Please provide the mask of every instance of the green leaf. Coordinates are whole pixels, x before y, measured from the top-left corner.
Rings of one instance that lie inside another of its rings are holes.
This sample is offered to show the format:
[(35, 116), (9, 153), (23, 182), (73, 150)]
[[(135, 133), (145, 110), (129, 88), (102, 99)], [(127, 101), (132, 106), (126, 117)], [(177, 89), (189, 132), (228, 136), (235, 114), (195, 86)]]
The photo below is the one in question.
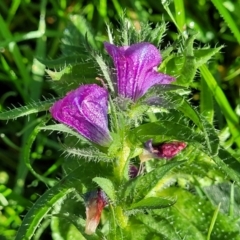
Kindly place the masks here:
[[(11, 44), (9, 48), (9, 52), (13, 55), (11, 56), (17, 67), (17, 68), (22, 80), (22, 88), (26, 88), (27, 89), (32, 79), (29, 71), (26, 70), (26, 66), (22, 60), (24, 57), (21, 52), (18, 45), (14, 42), (11, 42), (12, 46)], [(0, 16), (0, 26), (1, 26), (0, 30), (0, 34), (4, 40), (11, 39), (13, 39), (12, 33), (4, 20), (3, 16), (1, 14)]]
[[(71, 56), (72, 54), (72, 49), (68, 49), (68, 45), (73, 46), (84, 47), (85, 52), (86, 54), (89, 54), (87, 53), (85, 43), (86, 45), (85, 38), (86, 33), (88, 36), (88, 42), (95, 50), (97, 47), (96, 34), (87, 20), (82, 15), (78, 14), (73, 14), (75, 15), (71, 15), (69, 24), (65, 30), (64, 33), (62, 40), (63, 44), (66, 46), (62, 46), (62, 50), (63, 54)], [(83, 52), (84, 52), (84, 51), (80, 51)]]
[(239, 148), (240, 146), (240, 138), (239, 121), (238, 117), (230, 105), (228, 100), (222, 90), (219, 86), (217, 82), (214, 78), (209, 70), (206, 65), (204, 65), (199, 68), (204, 79), (208, 86), (221, 109), (227, 121), (229, 128), (234, 140), (238, 146)]
[(145, 142), (150, 139), (153, 139), (154, 142), (162, 142), (168, 140), (177, 140), (187, 142), (191, 144), (195, 145), (205, 151), (206, 150), (204, 145), (206, 140), (204, 136), (204, 135), (197, 133), (187, 126), (176, 122), (173, 120), (174, 116), (173, 116), (171, 120), (172, 121), (163, 120), (156, 122), (144, 124), (132, 130), (129, 135), (130, 139), (132, 139), (132, 142), (139, 141), (141, 142), (141, 144)]
[[(158, 216), (157, 219), (166, 218), (174, 227), (176, 231), (180, 231), (182, 236), (187, 236), (187, 239), (198, 239), (205, 240), (207, 237), (209, 227), (211, 224), (213, 215), (215, 211), (215, 207), (208, 201), (197, 196), (192, 194), (189, 192), (180, 188), (172, 187), (161, 191), (158, 195), (162, 197), (171, 195), (177, 197), (177, 201), (172, 207), (165, 209), (154, 210), (154, 213)], [(214, 226), (211, 233), (211, 239), (233, 239), (240, 240), (239, 229), (235, 221), (235, 220), (219, 212)], [(165, 231), (167, 237), (168, 231)]]
[(204, 132), (206, 139), (206, 144), (208, 148), (210, 153), (212, 156), (216, 156), (218, 153), (219, 147), (219, 143), (220, 141), (218, 136), (214, 128), (205, 118), (201, 117), (201, 120), (204, 127)]
[(68, 66), (59, 71), (46, 70), (47, 74), (50, 76), (53, 81), (51, 81), (52, 87), (57, 91), (59, 95), (64, 95), (68, 92), (79, 87), (80, 83), (85, 84), (99, 83), (100, 82), (95, 79), (98, 75), (97, 68), (95, 67), (93, 62), (86, 62), (82, 63), (78, 63), (77, 65)]
[(199, 113), (193, 108), (185, 98), (179, 95), (174, 93), (168, 92), (166, 95), (167, 99), (169, 103), (163, 105), (170, 109), (172, 109), (171, 108), (180, 110), (185, 116), (189, 118), (199, 127), (202, 132), (204, 129)]
[(26, 116), (31, 114), (36, 113), (43, 111), (48, 111), (49, 109), (56, 100), (57, 99), (50, 99), (45, 101), (39, 102), (35, 102), (30, 104), (26, 106), (21, 106), (23, 107), (16, 108), (3, 112), (0, 113), (0, 120), (2, 120), (17, 119), (15, 118)]
[(57, 68), (55, 69), (63, 68), (70, 65), (77, 65), (83, 62), (83, 58), (87, 56), (84, 55), (79, 53), (78, 54), (74, 54), (70, 56), (63, 56), (56, 59), (47, 59), (37, 58), (37, 60), (49, 68)]
[(217, 82), (205, 64), (204, 66), (200, 67), (200, 70), (203, 77), (208, 86), (224, 114), (226, 118), (230, 121), (235, 124), (238, 124), (239, 122), (238, 118), (236, 114), (232, 109), (228, 101), (228, 100), (222, 90), (219, 86)]
[(60, 81), (59, 83), (65, 84), (72, 85), (72, 81), (75, 80), (78, 85), (81, 83), (88, 83), (97, 82), (94, 78), (98, 75), (96, 67), (95, 69), (93, 63), (94, 62), (86, 62), (82, 63), (79, 63), (72, 66), (69, 65), (58, 72), (49, 70), (45, 70), (51, 78), (56, 81)]
[(238, 25), (237, 25), (235, 20), (231, 17), (230, 13), (229, 13), (224, 5), (224, 2), (216, 0), (211, 0), (212, 2), (215, 6), (223, 18), (234, 35), (240, 45), (240, 33)]
[(174, 0), (175, 12), (175, 14), (176, 22), (180, 30), (183, 31), (184, 29), (185, 23), (186, 25), (185, 18), (185, 14), (184, 1), (182, 0)]
[(219, 139), (214, 128), (204, 117), (200, 116), (198, 112), (190, 106), (190, 104), (183, 98), (179, 95), (169, 92), (167, 95), (167, 101), (163, 100), (163, 106), (164, 106), (170, 109), (177, 109), (184, 113), (184, 115), (192, 120), (200, 129), (202, 133), (197, 132), (191, 124), (185, 121), (183, 117), (176, 112), (171, 111), (171, 120), (166, 120), (168, 115), (166, 114), (162, 114), (160, 121), (141, 125), (130, 132), (130, 138), (132, 142), (140, 141), (141, 143), (145, 142), (150, 139), (153, 139), (154, 142), (161, 142), (169, 140), (176, 140), (188, 142), (208, 154), (215, 156), (217, 155), (219, 146)]
[[(214, 156), (217, 155), (218, 151), (219, 143), (219, 139), (213, 126), (202, 116), (181, 96), (177, 94), (172, 92), (168, 92), (164, 101), (163, 99), (163, 106), (169, 109), (176, 109), (180, 110), (183, 114), (194, 122), (200, 129), (204, 134), (205, 136), (205, 143), (208, 148), (210, 154)], [(174, 121), (174, 119), (171, 120)]]
[[(75, 220), (76, 216), (72, 213), (70, 218), (67, 214), (54, 214), (51, 221), (51, 229), (53, 233), (52, 236), (53, 240), (70, 240), (72, 239), (85, 240), (85, 239), (81, 233), (84, 232), (84, 228), (82, 225), (82, 231), (80, 232), (71, 222), (74, 220)], [(78, 217), (78, 222), (80, 222), (80, 220)], [(93, 239), (97, 239), (96, 236), (95, 238), (91, 238)]]
[(219, 211), (221, 205), (221, 201), (218, 206), (213, 215), (211, 223), (209, 227), (207, 238), (207, 240), (210, 240), (211, 238), (211, 234), (214, 227), (214, 225), (216, 221)]
[(224, 171), (228, 176), (228, 178), (232, 179), (233, 180), (238, 184), (240, 183), (240, 174), (239, 176), (240, 170), (240, 162), (236, 159), (228, 152), (224, 149), (221, 148), (220, 147), (218, 156), (213, 157), (214, 162), (218, 165), (218, 167)]
[(191, 35), (187, 40), (185, 44), (184, 57), (184, 59), (183, 66), (182, 66), (179, 78), (177, 78), (176, 83), (183, 86), (189, 86), (189, 85), (193, 80), (196, 73), (196, 68), (197, 70), (196, 64), (196, 60), (194, 56), (193, 47), (193, 43), (196, 37), (196, 35)]
[(226, 183), (222, 183), (209, 186), (203, 187), (203, 190), (212, 203), (216, 206), (221, 202), (221, 211), (227, 215), (231, 216), (237, 219), (240, 215), (240, 191), (239, 186), (234, 186), (234, 184), (229, 182), (224, 182)]
[(164, 22), (163, 22), (159, 25), (157, 24), (154, 28), (149, 31), (150, 35), (149, 36), (146, 40), (149, 42), (150, 42), (156, 46), (159, 46), (161, 43), (163, 37), (167, 29), (167, 24)]
[(144, 176), (140, 176), (134, 179), (128, 183), (127, 184), (123, 192), (124, 196), (124, 198), (126, 198), (130, 197), (130, 201), (134, 200), (135, 201), (139, 201), (139, 200), (144, 198), (159, 181), (160, 180), (171, 170), (177, 166), (178, 166), (186, 161), (182, 161), (176, 162), (178, 161), (174, 161), (166, 164), (162, 166), (157, 168), (150, 172), (145, 174)]
[(77, 168), (68, 175), (58, 183), (50, 189), (43, 194), (36, 202), (28, 212), (24, 218), (22, 224), (19, 229), (16, 238), (16, 240), (30, 240), (39, 225), (41, 221), (45, 216), (52, 208), (53, 205), (57, 203), (57, 201), (65, 196), (69, 193), (74, 191), (76, 186), (81, 184), (81, 179), (80, 181), (79, 175), (81, 175), (81, 168)]
[(196, 63), (195, 64), (196, 68), (198, 68), (209, 61), (211, 58), (223, 48), (223, 46), (219, 46), (221, 47), (211, 48), (206, 48), (196, 49), (193, 51)]
[[(133, 221), (129, 221), (128, 227), (126, 233), (127, 231), (126, 238), (127, 239), (141, 240), (144, 239), (151, 239), (155, 240), (157, 239), (153, 239), (150, 235), (149, 237), (149, 229), (147, 227), (143, 226), (143, 224), (139, 221), (134, 219)], [(145, 215), (144, 217), (148, 218), (146, 217), (149, 217)], [(140, 214), (136, 215), (139, 216), (139, 215)]]
[(85, 218), (85, 206), (81, 197), (75, 192), (71, 192), (61, 199), (55, 204), (52, 212), (51, 225), (51, 229), (53, 233), (53, 239), (56, 240), (73, 240), (71, 239), (83, 240), (87, 239), (92, 240), (96, 240), (100, 238), (96, 234), (90, 235), (85, 234), (85, 220), (82, 218)]
[(131, 204), (132, 205), (128, 208), (129, 210), (136, 209), (156, 209), (168, 207), (174, 204), (177, 201), (170, 200), (165, 198), (155, 197), (148, 197), (150, 198), (145, 198), (138, 202)]
[(66, 147), (65, 152), (67, 156), (69, 156), (81, 158), (85, 159), (85, 161), (99, 161), (110, 162), (114, 159), (112, 158), (111, 158), (106, 154), (100, 151), (92, 146), (88, 148), (81, 148), (83, 149), (75, 148), (70, 148)]
[(176, 82), (175, 80), (174, 84), (188, 87), (193, 80), (197, 72), (197, 68), (201, 67), (202, 65), (206, 63), (217, 53), (222, 49), (222, 46), (215, 48), (211, 48), (193, 49), (193, 42), (195, 38), (194, 34), (188, 38), (185, 44), (185, 48), (183, 52), (179, 54), (172, 54), (167, 57), (160, 66), (160, 71), (164, 71), (168, 74), (176, 77)]
[[(166, 56), (164, 60), (159, 67), (159, 72), (165, 72), (169, 75), (177, 77), (178, 75), (179, 77), (182, 67), (183, 67), (184, 57), (183, 53), (179, 54), (171, 54), (167, 52), (168, 53), (163, 52), (165, 56), (166, 53)], [(169, 51), (173, 50), (170, 47), (169, 46)], [(164, 50), (167, 51), (168, 49)]]
[[(174, 240), (182, 240), (183, 238), (182, 232), (175, 228), (175, 225), (170, 220), (171, 217), (167, 218), (162, 218), (154, 216), (151, 214), (145, 215), (147, 214), (138, 214), (137, 216), (136, 214), (136, 219), (142, 223), (142, 224), (138, 226), (139, 229), (143, 228), (148, 234), (144, 239), (154, 239), (152, 236), (155, 236), (155, 239)], [(143, 239), (143, 238), (140, 237), (139, 240)], [(163, 210), (167, 211), (167, 208)], [(134, 230), (137, 231), (137, 230), (138, 229)], [(197, 239), (201, 240), (198, 238), (197, 238)]]
[(46, 120), (44, 119), (36, 126), (29, 136), (24, 147), (23, 151), (24, 161), (27, 167), (34, 176), (41, 181), (50, 186), (51, 186), (55, 185), (56, 181), (55, 179), (48, 178), (43, 176), (35, 171), (32, 166), (31, 155), (31, 149), (33, 144), (36, 139), (37, 136), (40, 131), (40, 127), (46, 123)]
[(176, 21), (172, 14), (172, 12), (169, 7), (170, 2), (168, 1), (161, 1), (162, 4), (164, 8), (168, 14), (170, 18), (177, 28), (180, 33), (182, 32), (182, 30)]
[(83, 137), (78, 133), (73, 130), (67, 126), (63, 124), (52, 124), (54, 125), (41, 126), (40, 128), (41, 130), (45, 130), (61, 132), (77, 137), (80, 141), (85, 143), (89, 143), (88, 140)]
[(106, 81), (110, 91), (113, 93), (114, 92), (113, 81), (111, 78), (111, 76), (109, 68), (105, 62), (103, 58), (100, 54), (93, 50), (89, 47), (88, 46), (88, 50), (92, 58), (95, 60), (99, 67), (100, 68), (105, 80)]
[(204, 116), (209, 123), (213, 125), (214, 113), (213, 95), (212, 95), (210, 90), (207, 84), (201, 76), (201, 83), (200, 100), (200, 111), (202, 115), (203, 116)]
[(97, 183), (101, 189), (102, 189), (111, 200), (111, 201), (116, 202), (116, 198), (115, 189), (113, 184), (109, 179), (100, 177), (97, 177), (93, 178), (93, 181)]

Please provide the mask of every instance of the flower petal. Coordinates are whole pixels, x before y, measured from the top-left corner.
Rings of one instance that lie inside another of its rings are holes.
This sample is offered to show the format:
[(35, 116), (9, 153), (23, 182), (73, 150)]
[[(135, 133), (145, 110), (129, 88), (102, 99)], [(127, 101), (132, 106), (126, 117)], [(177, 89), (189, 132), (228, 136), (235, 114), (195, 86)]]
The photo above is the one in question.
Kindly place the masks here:
[(106, 51), (112, 56), (117, 73), (117, 79), (118, 93), (123, 96), (133, 99), (135, 101), (146, 93), (147, 90), (152, 86), (156, 84), (168, 84), (174, 80), (172, 77), (158, 72), (156, 71), (157, 67), (161, 62), (161, 56), (157, 48), (153, 45), (149, 43), (145, 42), (134, 44), (130, 46), (120, 47), (104, 42)]
[(105, 146), (109, 145), (111, 141), (111, 137), (108, 130), (107, 111), (108, 110), (107, 106), (108, 94), (107, 90), (95, 84), (85, 85), (81, 86), (77, 89), (70, 92), (62, 99), (58, 101), (54, 104), (50, 110), (53, 117), (57, 120), (75, 129), (82, 135), (88, 139), (100, 145)]
[(104, 44), (105, 48), (110, 55), (112, 56), (116, 70), (117, 74), (117, 82), (118, 94), (124, 97), (130, 97), (132, 96), (127, 96), (126, 90), (128, 90), (131, 94), (132, 90), (132, 87), (133, 83), (129, 83), (128, 72), (128, 66), (126, 57), (124, 56), (125, 50), (125, 48), (123, 47), (118, 47), (112, 44), (105, 42)]
[(146, 93), (149, 88), (157, 84), (169, 84), (176, 79), (168, 75), (161, 73), (155, 72), (153, 69), (153, 72), (149, 73), (141, 87), (140, 87), (136, 93), (136, 98), (138, 98), (142, 96)]

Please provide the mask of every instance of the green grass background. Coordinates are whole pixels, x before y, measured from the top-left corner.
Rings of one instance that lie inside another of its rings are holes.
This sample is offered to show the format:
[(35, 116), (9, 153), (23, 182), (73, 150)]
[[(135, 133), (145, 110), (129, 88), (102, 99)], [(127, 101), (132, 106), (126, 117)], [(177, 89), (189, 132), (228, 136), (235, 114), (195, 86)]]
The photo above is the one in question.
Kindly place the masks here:
[[(57, 94), (49, 86), (50, 82), (45, 71), (45, 67), (36, 58), (45, 58), (52, 59), (61, 56), (60, 39), (71, 15), (78, 14), (82, 16), (82, 31), (91, 31), (96, 43), (101, 47), (102, 41), (107, 40), (107, 32), (106, 23), (110, 22), (115, 27), (118, 23), (118, 19), (124, 9), (126, 17), (133, 21), (135, 25), (139, 27), (139, 22), (152, 22), (153, 26), (164, 19), (168, 23), (168, 30), (161, 47), (163, 49), (177, 38), (177, 33), (192, 29), (198, 33), (195, 43), (195, 47), (207, 45), (214, 47), (224, 45), (222, 52), (209, 62), (208, 67), (204, 66), (199, 69), (203, 77), (208, 79), (207, 84), (203, 81), (199, 85), (200, 77), (196, 77), (196, 86), (192, 91), (192, 103), (200, 109), (219, 131), (224, 146), (239, 153), (240, 141), (239, 117), (240, 113), (240, 76), (240, 20), (239, 15), (240, 1), (209, 0), (185, 1), (181, 0), (169, 1), (169, 5), (155, 0), (134, 0), (122, 1), (114, 0), (110, 1), (104, 0), (83, 1), (49, 0), (34, 1), (28, 0), (2, 0), (0, 4), (0, 111), (40, 101)], [(24, 215), (38, 196), (44, 193), (47, 188), (43, 183), (35, 181), (35, 177), (28, 171), (24, 161), (26, 143), (33, 129), (44, 118), (44, 114), (34, 115), (26, 118), (20, 118), (14, 121), (0, 121), (0, 239), (13, 239)], [(59, 145), (55, 140), (57, 135), (41, 132), (34, 143), (31, 154), (31, 159), (37, 172), (45, 177), (61, 178), (61, 172), (60, 167), (64, 157), (59, 149)], [(46, 230), (45, 236), (49, 235)]]

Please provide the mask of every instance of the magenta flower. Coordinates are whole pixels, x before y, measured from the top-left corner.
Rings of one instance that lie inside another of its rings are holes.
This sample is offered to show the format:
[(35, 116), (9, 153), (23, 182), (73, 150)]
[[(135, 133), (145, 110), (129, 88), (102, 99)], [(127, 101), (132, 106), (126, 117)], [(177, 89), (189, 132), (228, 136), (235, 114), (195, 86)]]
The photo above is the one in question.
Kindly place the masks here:
[(142, 96), (146, 93), (149, 88), (156, 84), (167, 84), (171, 83), (174, 79), (173, 77), (157, 72), (157, 66), (162, 62), (161, 56), (158, 49), (153, 45), (147, 42), (138, 43), (130, 46), (126, 46), (118, 47), (112, 44), (105, 42), (104, 44), (106, 51), (110, 54), (113, 59), (114, 64), (116, 69), (117, 79), (117, 84), (118, 94), (126, 98), (130, 98), (134, 101), (138, 100)]
[(168, 142), (154, 145), (152, 143), (152, 139), (151, 139), (145, 143), (144, 146), (144, 150), (140, 157), (141, 162), (143, 162), (153, 158), (164, 158), (168, 160), (172, 159), (174, 157), (187, 146), (187, 144), (183, 142), (177, 141)]
[(95, 233), (97, 227), (100, 221), (102, 211), (104, 207), (108, 204), (108, 200), (106, 195), (101, 189), (97, 189), (99, 190), (88, 192), (87, 195), (86, 193), (84, 198), (86, 207), (86, 220), (85, 233), (89, 235)]
[(51, 113), (54, 119), (71, 127), (78, 131), (80, 134), (91, 141), (103, 146), (107, 146), (111, 143), (112, 139), (109, 132), (108, 127), (108, 123), (107, 114), (108, 108), (107, 104), (108, 98), (108, 94), (107, 90), (95, 84), (91, 84), (87, 85), (84, 85), (70, 92), (62, 99), (54, 103), (50, 110)]

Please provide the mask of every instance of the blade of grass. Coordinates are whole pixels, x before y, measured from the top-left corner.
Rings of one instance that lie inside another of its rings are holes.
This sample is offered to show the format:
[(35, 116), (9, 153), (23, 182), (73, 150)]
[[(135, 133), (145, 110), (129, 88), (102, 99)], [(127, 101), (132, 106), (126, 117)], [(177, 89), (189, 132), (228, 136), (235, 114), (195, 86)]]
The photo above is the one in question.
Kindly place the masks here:
[(65, 196), (69, 193), (75, 190), (69, 183), (69, 181), (76, 181), (77, 177), (76, 176), (76, 170), (60, 182), (59, 183), (59, 184), (48, 190), (45, 194), (41, 196), (38, 200), (28, 212), (25, 217), (21, 226), (18, 231), (16, 238), (16, 240), (30, 240), (34, 234), (43, 218), (52, 207), (57, 201)]
[(107, 15), (107, 0), (100, 0), (99, 2), (99, 6), (98, 10), (99, 14), (102, 18), (102, 19), (106, 19)]
[(164, 8), (168, 14), (172, 21), (175, 25), (180, 33), (182, 33), (182, 30), (176, 21), (172, 14), (170, 9), (169, 8), (169, 2), (165, 0), (162, 0), (161, 2)]
[[(33, 60), (32, 68), (32, 72), (33, 80), (30, 84), (29, 87), (31, 99), (36, 100), (38, 100), (40, 96), (42, 87), (43, 76), (45, 75), (45, 66), (41, 63), (35, 58)], [(44, 59), (46, 56), (46, 37), (43, 35), (37, 39), (37, 44), (35, 54), (38, 58)], [(42, 0), (41, 2), (40, 9), (40, 15), (38, 31), (39, 32), (44, 34), (46, 30), (45, 16), (46, 14), (46, 6), (47, 2), (46, 0)]]
[(207, 120), (208, 122), (212, 124), (213, 122), (214, 113), (213, 108), (214, 110), (213, 103), (213, 98), (210, 90), (206, 82), (202, 77), (201, 79), (201, 84), (200, 101), (200, 111)]
[(59, 168), (60, 168), (64, 160), (63, 158), (58, 158), (54, 164), (50, 167), (48, 169), (43, 175), (45, 177), (46, 177), (55, 171)]
[(223, 4), (223, 1), (215, 0), (211, 0), (215, 7), (216, 7), (220, 14), (223, 18), (234, 35), (238, 42), (239, 44), (240, 42), (240, 33), (239, 28), (236, 24), (236, 21), (234, 21), (230, 14), (227, 10)]
[(21, 1), (22, 0), (14, 0), (14, 2), (13, 0), (10, 8), (8, 12), (7, 23), (8, 24), (11, 22), (16, 13), (16, 12), (20, 5)]
[(226, 77), (223, 79), (226, 81), (228, 81), (236, 77), (240, 74), (240, 68), (237, 69), (237, 70), (230, 74)]
[[(30, 74), (29, 74), (27, 69), (25, 65), (24, 66), (23, 57), (16, 43), (15, 42), (11, 42), (9, 45), (9, 49), (13, 56), (15, 62), (17, 66), (22, 79), (24, 86), (23, 90), (24, 89), (26, 93), (26, 96), (28, 96), (27, 91), (28, 85), (31, 80)], [(10, 31), (9, 30), (7, 25), (1, 15), (0, 16), (0, 33), (5, 40), (8, 39), (12, 39), (13, 37)]]
[(19, 145), (18, 147), (15, 143), (13, 143), (3, 132), (2, 134), (1, 132), (0, 137), (6, 145), (13, 149), (17, 150), (15, 151), (20, 151)]
[(240, 130), (238, 117), (231, 107), (224, 93), (220, 87), (218, 85), (215, 79), (211, 73), (208, 69), (206, 65), (202, 65), (200, 68), (200, 71), (204, 79), (212, 93), (222, 112), (225, 117), (231, 133), (238, 147), (240, 147)]
[(176, 22), (181, 30), (182, 31), (184, 30), (185, 20), (185, 13), (184, 4), (183, 0), (174, 0), (175, 12), (175, 14)]
[[(17, 167), (16, 184), (14, 190), (19, 193), (22, 193), (23, 187), (28, 170), (30, 170), (37, 177), (42, 181), (46, 180), (45, 178), (41, 179), (41, 176), (36, 173), (32, 168), (30, 162), (30, 158), (29, 154), (32, 144), (31, 140), (33, 137), (33, 133), (30, 133), (33, 131), (33, 127), (24, 132), (22, 139), (23, 139), (22, 144), (22, 150), (20, 156), (19, 163)], [(45, 67), (39, 62), (34, 58), (32, 68), (32, 81), (28, 81), (28, 85), (30, 94), (29, 93), (30, 98), (34, 100), (38, 100), (41, 94), (42, 82), (44, 74)], [(45, 18), (47, 0), (42, 0), (40, 6), (40, 15), (38, 31), (44, 33), (46, 29)], [(46, 49), (46, 38), (43, 36), (37, 40), (36, 53), (38, 55), (41, 57), (45, 57)], [(37, 117), (31, 115), (30, 119), (33, 120)], [(50, 186), (53, 181), (49, 180)], [(25, 124), (27, 125), (28, 123), (26, 120)]]
[(211, 234), (214, 227), (214, 225), (216, 221), (218, 215), (219, 209), (220, 211), (221, 202), (220, 202), (217, 208), (214, 212), (214, 214), (212, 218), (211, 223), (209, 227), (207, 238), (207, 240), (210, 240), (211, 238)]
[(234, 202), (235, 204), (234, 195), (234, 183), (232, 183), (231, 186), (230, 195), (229, 210), (229, 216), (232, 216), (233, 218), (234, 214)]
[(118, 16), (122, 16), (122, 12), (123, 10), (120, 3), (119, 4), (118, 0), (112, 0), (113, 4), (115, 9), (118, 14)]
[(41, 240), (42, 236), (44, 232), (49, 226), (51, 222), (51, 219), (45, 219), (44, 221), (39, 227), (36, 231), (33, 237), (33, 240)]
[(60, 3), (61, 9), (66, 9), (67, 7), (67, 1), (65, 0), (61, 0)]
[(5, 13), (3, 14), (7, 14), (9, 10), (8, 6), (5, 4), (8, 4), (3, 1), (0, 1), (0, 4), (1, 14)]
[(7, 74), (8, 77), (15, 86), (18, 92), (19, 93), (20, 93), (22, 98), (26, 101), (28, 101), (24, 98), (26, 98), (24, 92), (22, 88), (21, 82), (18, 79), (15, 73), (11, 68), (8, 63), (5, 59), (4, 56), (0, 55), (2, 56), (0, 56), (1, 64), (4, 70)]
[[(41, 126), (45, 124), (45, 120), (43, 120), (32, 132), (27, 140), (23, 150), (23, 155), (24, 161), (22, 165), (21, 163), (21, 168), (23, 168), (23, 166), (27, 167), (34, 176), (41, 181), (50, 186), (52, 186), (57, 182), (53, 179), (47, 178), (39, 174), (33, 169), (31, 159), (31, 152), (32, 146), (37, 136), (41, 129)], [(25, 178), (25, 174), (23, 175), (23, 174), (19, 174), (19, 180), (20, 178), (23, 182)], [(25, 173), (25, 170), (24, 172)]]
[(4, 41), (1, 41), (0, 43), (0, 47), (3, 48), (7, 47), (11, 42), (18, 43), (16, 42), (21, 42), (21, 41), (33, 39), (41, 37), (45, 34), (44, 33), (38, 30), (36, 31), (31, 31), (27, 33), (15, 35), (12, 35), (12, 38), (9, 38)]

